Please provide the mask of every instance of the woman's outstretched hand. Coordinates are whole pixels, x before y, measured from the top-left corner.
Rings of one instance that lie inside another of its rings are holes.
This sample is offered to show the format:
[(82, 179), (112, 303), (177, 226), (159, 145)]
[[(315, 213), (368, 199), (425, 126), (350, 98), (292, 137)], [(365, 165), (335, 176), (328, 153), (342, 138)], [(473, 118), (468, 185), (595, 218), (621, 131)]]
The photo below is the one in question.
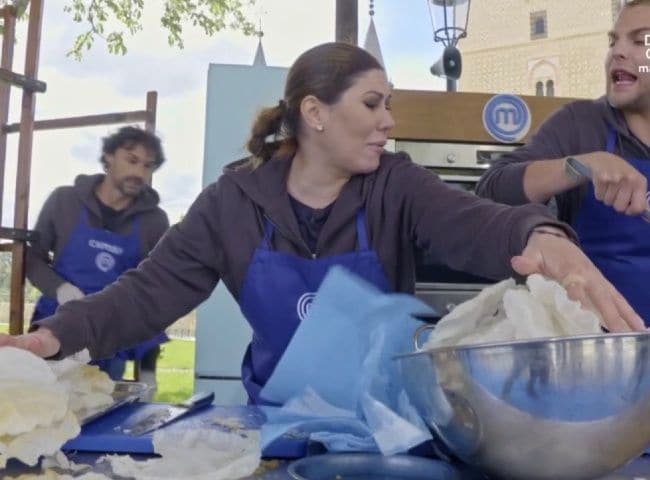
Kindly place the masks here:
[(11, 346), (27, 350), (41, 357), (45, 358), (50, 357), (59, 352), (60, 348), (60, 342), (49, 329), (42, 327), (37, 330), (28, 334), (16, 335), (0, 334), (0, 347), (5, 346)]
[(512, 258), (511, 265), (516, 272), (522, 275), (538, 273), (555, 280), (565, 287), (570, 298), (581, 302), (584, 307), (598, 312), (602, 318), (603, 326), (611, 332), (642, 331), (646, 329), (643, 321), (626, 300), (577, 246), (568, 239), (549, 232), (550, 228), (544, 227), (538, 231), (533, 231), (523, 252), (519, 255)]

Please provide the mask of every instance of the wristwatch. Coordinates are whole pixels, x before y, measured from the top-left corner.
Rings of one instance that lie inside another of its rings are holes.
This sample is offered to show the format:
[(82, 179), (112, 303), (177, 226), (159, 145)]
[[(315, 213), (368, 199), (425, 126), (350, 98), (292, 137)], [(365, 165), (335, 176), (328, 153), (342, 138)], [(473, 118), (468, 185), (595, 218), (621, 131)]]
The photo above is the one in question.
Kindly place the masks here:
[(580, 181), (585, 179), (591, 179), (591, 170), (574, 157), (569, 156), (564, 159), (564, 172), (571, 180), (576, 181)]

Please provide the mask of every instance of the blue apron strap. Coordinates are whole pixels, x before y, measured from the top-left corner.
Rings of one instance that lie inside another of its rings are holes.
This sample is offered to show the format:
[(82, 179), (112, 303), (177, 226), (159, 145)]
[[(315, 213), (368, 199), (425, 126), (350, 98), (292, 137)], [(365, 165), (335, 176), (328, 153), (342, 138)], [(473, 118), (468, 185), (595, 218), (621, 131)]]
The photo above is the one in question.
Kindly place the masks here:
[(270, 249), (270, 242), (272, 237), (273, 231), (273, 225), (268, 218), (265, 218), (264, 232), (264, 236), (262, 241), (260, 247), (266, 249)]
[(611, 126), (608, 126), (607, 140), (606, 145), (606, 151), (609, 153), (614, 153), (615, 150), (617, 137), (616, 132)]
[(357, 213), (356, 218), (357, 238), (359, 251), (366, 251), (369, 249), (368, 238), (366, 229), (365, 224), (365, 209), (361, 208)]

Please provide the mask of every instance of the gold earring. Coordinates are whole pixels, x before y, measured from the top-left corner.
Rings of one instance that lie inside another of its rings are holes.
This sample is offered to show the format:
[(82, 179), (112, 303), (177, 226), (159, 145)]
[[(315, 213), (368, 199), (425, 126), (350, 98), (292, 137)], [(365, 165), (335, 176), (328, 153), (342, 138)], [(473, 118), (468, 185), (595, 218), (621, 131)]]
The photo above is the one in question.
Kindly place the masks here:
[(319, 132), (323, 132), (324, 130), (324, 129), (323, 125), (320, 125), (320, 124), (316, 126), (316, 130)]

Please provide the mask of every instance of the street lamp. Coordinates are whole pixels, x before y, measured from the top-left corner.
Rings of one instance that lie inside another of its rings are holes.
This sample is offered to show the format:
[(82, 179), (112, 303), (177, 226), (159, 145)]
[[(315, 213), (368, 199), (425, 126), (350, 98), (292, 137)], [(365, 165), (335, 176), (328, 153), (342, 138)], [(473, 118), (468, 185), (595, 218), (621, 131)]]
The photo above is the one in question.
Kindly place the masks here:
[(462, 69), (461, 54), (456, 46), (459, 39), (466, 37), (469, 12), (471, 0), (426, 0), (432, 24), (435, 42), (441, 42), (445, 47), (442, 57), (430, 68), (432, 74), (447, 78), (447, 91), (457, 91), (457, 81), (461, 74)]

